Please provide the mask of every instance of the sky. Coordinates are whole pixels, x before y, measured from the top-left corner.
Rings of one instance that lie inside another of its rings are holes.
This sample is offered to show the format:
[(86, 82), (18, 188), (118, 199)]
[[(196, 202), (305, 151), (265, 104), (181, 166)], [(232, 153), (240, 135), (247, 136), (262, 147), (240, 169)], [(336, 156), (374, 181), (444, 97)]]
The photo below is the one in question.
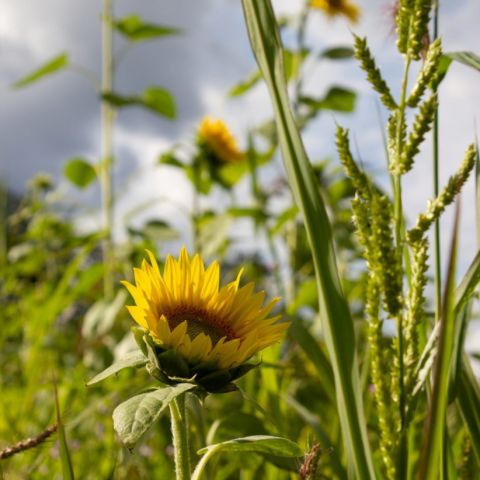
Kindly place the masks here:
[[(241, 79), (247, 78), (256, 68), (249, 46), (239, 0), (114, 0), (115, 17), (136, 13), (147, 21), (182, 28), (183, 34), (137, 45), (124, 54), (115, 74), (115, 90), (123, 94), (134, 94), (153, 84), (169, 89), (176, 99), (178, 119), (170, 121), (136, 108), (122, 110), (118, 114), (115, 131), (115, 173), (117, 216), (120, 223), (130, 213), (148, 202), (150, 208), (137, 211), (136, 222), (153, 217), (164, 216), (182, 231), (188, 228), (188, 221), (177, 212), (191, 205), (191, 191), (181, 173), (169, 167), (155, 166), (158, 155), (176, 143), (192, 142), (196, 125), (205, 114), (223, 118), (243, 143), (247, 129), (269, 118), (272, 110), (266, 88), (261, 84), (240, 99), (230, 99), (226, 93)], [(100, 113), (98, 96), (89, 79), (78, 73), (78, 66), (99, 75), (101, 62), (100, 29), (100, 0), (0, 0), (0, 94), (2, 101), (0, 112), (0, 176), (13, 190), (20, 191), (37, 171), (49, 172), (60, 182), (64, 192), (85, 208), (84, 224), (98, 224), (98, 186), (79, 193), (62, 178), (63, 165), (67, 159), (80, 155), (97, 162), (100, 148)], [(323, 62), (314, 68), (306, 84), (307, 91), (319, 97), (333, 84), (357, 90), (357, 107), (353, 115), (322, 114), (305, 132), (303, 139), (312, 161), (329, 156), (336, 159), (333, 135), (336, 121), (349, 128), (355, 149), (365, 166), (383, 185), (388, 186), (377, 108), (378, 101), (355, 61)], [(369, 45), (393, 91), (399, 92), (403, 65), (402, 59), (395, 52), (392, 20), (389, 15), (390, 0), (366, 0), (358, 2), (363, 12), (359, 24), (353, 26), (343, 19), (327, 20), (319, 11), (310, 15), (306, 42), (317, 50), (352, 43), (352, 31), (368, 38)], [(466, 147), (478, 134), (474, 126), (480, 115), (480, 72), (454, 62), (440, 90), (440, 171), (442, 185), (460, 164)], [(480, 51), (480, 3), (476, 0), (441, 1), (440, 30), (445, 51)], [(430, 141), (426, 143), (415, 169), (404, 178), (405, 212), (411, 221), (423, 210), (432, 193)], [(469, 181), (463, 193), (460, 245), (460, 271), (464, 271), (476, 252), (473, 181)], [(64, 71), (22, 90), (12, 90), (11, 84), (42, 63), (63, 51), (67, 52), (77, 71)], [(277, 15), (298, 12), (303, 2), (299, 0), (273, 0)], [(452, 216), (451, 208), (442, 222), (442, 244), (448, 246)], [(115, 48), (120, 51), (125, 44), (117, 37)], [(248, 190), (246, 185), (240, 185), (239, 196)], [(273, 171), (267, 169), (263, 176), (268, 179)], [(287, 45), (293, 41), (288, 35), (284, 39)], [(215, 196), (213, 202), (222, 202), (222, 197)]]

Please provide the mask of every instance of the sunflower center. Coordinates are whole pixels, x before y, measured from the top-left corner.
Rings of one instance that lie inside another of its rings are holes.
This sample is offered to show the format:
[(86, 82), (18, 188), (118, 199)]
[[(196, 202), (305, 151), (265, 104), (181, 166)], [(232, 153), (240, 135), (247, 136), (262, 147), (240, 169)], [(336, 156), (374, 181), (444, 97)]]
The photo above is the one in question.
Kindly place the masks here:
[(168, 323), (171, 330), (172, 330), (184, 321), (187, 321), (187, 333), (192, 340), (201, 333), (203, 333), (211, 338), (213, 346), (223, 337), (227, 337), (227, 340), (234, 338), (234, 336), (228, 327), (226, 328), (219, 324), (207, 319), (200, 314), (196, 313), (178, 313), (168, 317)]

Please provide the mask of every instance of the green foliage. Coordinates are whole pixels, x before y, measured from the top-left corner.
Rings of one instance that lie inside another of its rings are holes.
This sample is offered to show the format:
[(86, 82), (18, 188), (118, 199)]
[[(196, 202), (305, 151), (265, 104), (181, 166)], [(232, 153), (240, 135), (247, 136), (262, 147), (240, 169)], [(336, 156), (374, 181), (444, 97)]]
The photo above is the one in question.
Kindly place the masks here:
[(31, 84), (45, 77), (53, 74), (67, 67), (69, 63), (69, 58), (67, 53), (62, 53), (50, 60), (45, 63), (33, 72), (18, 80), (13, 84), (13, 88), (22, 88)]
[(88, 162), (82, 158), (73, 158), (66, 163), (64, 167), (64, 173), (67, 179), (75, 185), (80, 188), (85, 188), (89, 185), (96, 179), (97, 175), (95, 168)]
[(139, 96), (124, 96), (114, 93), (106, 93), (102, 94), (103, 100), (118, 108), (122, 108), (132, 106), (141, 106), (161, 116), (171, 119), (176, 119), (176, 109), (173, 97), (169, 91), (160, 87), (149, 87)]
[[(480, 464), (480, 388), (464, 349), (465, 332), (475, 314), (480, 273), (480, 253), (473, 260), (466, 274), (454, 290), (453, 267), (449, 269), (439, 322), (434, 323), (430, 295), (428, 229), (457, 196), (479, 156), (472, 145), (458, 171), (415, 223), (402, 208), (402, 175), (413, 169), (438, 108), (435, 92), (453, 60), (478, 69), (478, 57), (469, 51), (442, 54), (440, 41), (426, 43), (430, 1), (400, 0), (397, 18), (398, 45), (406, 66), (400, 94), (392, 93), (365, 40), (355, 36), (355, 47), (314, 42), (305, 34), (311, 9), (279, 21), (289, 49), (282, 49), (270, 1), (243, 0), (250, 37), (260, 69), (228, 92), (238, 102), (265, 78), (276, 110), (238, 140), (245, 157), (237, 163), (220, 163), (198, 139), (198, 129), (158, 156), (158, 164), (184, 174), (191, 189), (192, 205), (177, 204), (163, 196), (132, 207), (121, 223), (117, 217), (110, 227), (125, 233), (111, 243), (110, 260), (105, 257), (106, 227), (87, 234), (80, 231), (75, 220), (91, 213), (63, 196), (49, 177), (39, 174), (20, 198), (0, 186), (0, 391), (0, 473), (7, 478), (87, 478), (173, 478), (175, 467), (178, 478), (215, 479), (371, 478), (457, 478), (477, 472)], [(208, 260), (219, 259), (227, 282), (244, 269), (242, 285), (252, 281), (269, 295), (283, 296), (277, 312), (291, 322), (285, 341), (262, 352), (257, 360), (229, 370), (213, 371), (209, 365), (189, 365), (181, 355), (146, 338), (143, 328), (134, 327), (125, 305), (131, 303), (119, 285), (145, 257), (145, 248), (153, 252), (162, 268), (166, 253), (173, 253), (183, 241)], [(310, 165), (298, 131), (316, 126), (310, 122), (323, 112), (354, 113), (357, 97), (344, 78), (317, 89), (308, 80), (312, 68), (356, 57), (389, 111), (386, 142), (393, 192), (378, 186), (369, 166), (352, 155), (347, 129), (337, 126), (336, 142), (340, 161), (324, 157)], [(156, 86), (136, 95), (125, 95), (102, 86), (103, 107), (126, 108), (135, 105), (166, 118), (176, 118), (176, 107), (172, 94)], [(181, 33), (177, 28), (150, 23), (134, 14), (115, 20), (113, 15), (102, 15), (103, 28), (124, 38), (123, 47)], [(64, 176), (78, 188), (87, 188), (97, 178), (105, 194), (105, 173), (112, 174), (115, 161), (112, 153), (94, 165), (82, 158), (73, 158), (65, 164)], [(74, 64), (63, 53), (16, 83), (23, 87)], [(158, 200), (178, 211), (181, 232), (159, 216), (137, 219)], [(111, 57), (103, 49), (104, 68), (113, 69), (126, 49)], [(103, 284), (107, 260), (111, 263), (112, 292), (107, 294)], [(53, 395), (47, 372), (56, 372), (59, 396)], [(409, 78), (410, 65), (423, 56), (415, 81)], [(280, 149), (288, 174), (276, 166)], [(120, 193), (111, 191), (111, 208)], [(47, 440), (58, 428), (58, 441)], [(104, 133), (114, 126), (112, 121), (102, 127)]]
[(137, 15), (131, 15), (115, 21), (113, 25), (115, 29), (129, 40), (135, 42), (158, 39), (157, 38), (166, 36), (175, 35), (182, 33), (180, 29), (145, 22)]
[(127, 400), (116, 407), (113, 413), (113, 422), (115, 430), (127, 448), (132, 449), (136, 444), (140, 438), (153, 424), (157, 422), (160, 416), (175, 398), (196, 387), (191, 384), (184, 384), (180, 383), (174, 386), (167, 386), (136, 395)]

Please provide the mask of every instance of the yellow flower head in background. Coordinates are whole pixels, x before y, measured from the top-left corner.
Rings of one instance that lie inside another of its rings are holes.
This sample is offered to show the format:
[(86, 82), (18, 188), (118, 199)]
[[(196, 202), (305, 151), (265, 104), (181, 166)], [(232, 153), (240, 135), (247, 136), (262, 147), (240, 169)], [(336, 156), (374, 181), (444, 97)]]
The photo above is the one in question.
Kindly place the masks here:
[(349, 0), (311, 0), (310, 5), (313, 8), (317, 8), (325, 12), (328, 16), (332, 17), (340, 15), (343, 15), (349, 19), (353, 23), (357, 23), (360, 13), (360, 9), (358, 5), (354, 3)]
[(212, 155), (217, 159), (219, 163), (236, 163), (242, 161), (244, 158), (244, 153), (238, 149), (237, 143), (227, 126), (222, 120), (213, 118), (206, 116), (201, 122), (198, 131), (198, 138), (200, 145), (205, 146)]
[(276, 323), (280, 316), (268, 316), (279, 299), (275, 298), (264, 306), (265, 292), (254, 293), (254, 283), (249, 283), (242, 287), (239, 286), (241, 271), (236, 280), (220, 288), (220, 268), (218, 262), (213, 262), (207, 269), (198, 253), (191, 261), (184, 246), (177, 261), (171, 256), (167, 256), (163, 277), (153, 256), (149, 251), (150, 263), (144, 260), (140, 269), (134, 269), (135, 285), (123, 282), (135, 300), (135, 305), (128, 307), (130, 313), (137, 323), (147, 331), (155, 344), (164, 351), (173, 350), (185, 360), (189, 366), (201, 364), (209, 365), (220, 370), (230, 369), (240, 366), (254, 354), (280, 340), (288, 324), (284, 323)]

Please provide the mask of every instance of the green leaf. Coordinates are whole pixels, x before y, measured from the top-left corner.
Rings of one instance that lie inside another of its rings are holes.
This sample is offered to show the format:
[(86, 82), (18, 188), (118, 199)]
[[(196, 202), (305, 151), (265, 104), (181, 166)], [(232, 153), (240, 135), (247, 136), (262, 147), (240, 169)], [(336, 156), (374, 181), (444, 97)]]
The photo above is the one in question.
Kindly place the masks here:
[(437, 351), (433, 372), (433, 385), (426, 425), (422, 446), (419, 471), (419, 478), (430, 480), (439, 479), (442, 462), (442, 452), (445, 452), (445, 436), (446, 410), (448, 402), (448, 391), (454, 347), (455, 315), (454, 303), (455, 287), (455, 273), (457, 253), (457, 242), (459, 211), (457, 207), (450, 251), (450, 256), (443, 300)]
[(69, 60), (67, 53), (63, 53), (50, 60), (45, 63), (33, 72), (29, 74), (17, 81), (11, 86), (14, 88), (21, 88), (33, 83), (64, 68), (68, 66)]
[(73, 158), (66, 163), (64, 167), (64, 174), (67, 179), (75, 185), (80, 188), (85, 188), (89, 185), (95, 180), (97, 176), (95, 168), (87, 161), (82, 158)]
[(351, 59), (354, 55), (354, 50), (350, 47), (332, 47), (334, 48), (329, 48), (322, 51), (319, 56), (321, 58), (325, 58), (335, 60)]
[(457, 386), (457, 401), (462, 417), (471, 437), (471, 444), (477, 461), (480, 465), (480, 387), (477, 379), (471, 368), (470, 362), (466, 354), (463, 355), (463, 366)]
[(149, 87), (143, 92), (140, 103), (141, 103), (147, 108), (154, 112), (171, 119), (176, 118), (176, 109), (174, 99), (170, 92), (165, 89), (158, 87)]
[(137, 395), (119, 405), (113, 412), (113, 418), (114, 428), (121, 440), (127, 448), (132, 449), (144, 433), (156, 422), (172, 400), (190, 390), (196, 388), (195, 384), (181, 383), (174, 386), (163, 387), (158, 389)]
[(197, 453), (201, 455), (213, 450), (217, 453), (220, 452), (253, 452), (285, 457), (294, 457), (301, 456), (305, 453), (297, 444), (286, 438), (266, 435), (254, 435), (235, 439), (202, 448)]
[(180, 168), (184, 168), (185, 166), (175, 155), (173, 152), (167, 152), (162, 154), (161, 154), (158, 160), (159, 164), (172, 166), (175, 167)]
[(141, 351), (134, 351), (126, 354), (120, 359), (109, 367), (91, 379), (86, 385), (90, 386), (99, 382), (113, 375), (126, 368), (134, 367), (138, 367), (147, 364), (147, 359)]
[(444, 54), (451, 59), (470, 67), (480, 71), (480, 56), (472, 52), (466, 51), (462, 51), (458, 52), (449, 52)]
[(334, 373), (338, 410), (349, 469), (353, 470), (357, 478), (375, 479), (375, 475), (370, 447), (367, 440), (366, 421), (363, 410), (355, 347), (355, 336), (351, 314), (343, 293), (338, 272), (330, 222), (310, 163), (308, 159), (294, 118), (291, 111), (286, 85), (282, 51), (279, 34), (270, 0), (242, 0), (251, 46), (270, 93), (275, 112), (277, 131), (289, 182), (297, 204), (303, 216), (315, 268), (319, 298), (319, 312), (323, 322), (323, 331)]
[(181, 33), (181, 29), (150, 23), (146, 23), (137, 15), (130, 15), (114, 22), (113, 27), (121, 34), (130, 40), (135, 42), (154, 39), (165, 36), (174, 35)]
[(62, 472), (64, 480), (74, 480), (74, 472), (69, 449), (65, 432), (65, 430), (61, 414), (56, 383), (54, 383), (54, 393), (55, 405), (57, 421), (57, 432), (60, 454), (60, 458), (62, 466)]
[(457, 288), (455, 294), (455, 311), (458, 313), (467, 303), (472, 297), (480, 281), (480, 251), (478, 251), (476, 256), (472, 263), (469, 267), (460, 284)]
[(221, 452), (250, 453), (257, 453), (263, 456), (267, 456), (272, 455), (276, 457), (282, 457), (287, 458), (300, 457), (305, 454), (297, 444), (285, 438), (265, 435), (255, 435), (231, 440), (224, 442), (208, 446), (196, 452), (200, 455), (204, 455), (197, 465), (192, 475), (191, 480), (201, 480), (203, 472), (207, 463), (212, 457)]
[(355, 105), (356, 95), (353, 91), (336, 86), (331, 88), (323, 99), (317, 100), (311, 97), (305, 96), (300, 98), (301, 103), (306, 105), (315, 112), (322, 109), (343, 112), (353, 112)]
[(176, 116), (176, 109), (173, 97), (167, 90), (160, 87), (149, 87), (143, 92), (141, 96), (123, 96), (114, 92), (102, 94), (102, 99), (114, 106), (118, 108), (133, 106), (141, 106), (170, 119), (174, 119)]
[(245, 80), (232, 87), (228, 94), (229, 96), (233, 97), (237, 97), (242, 95), (247, 92), (261, 80), (261, 72), (257, 71), (253, 73)]

